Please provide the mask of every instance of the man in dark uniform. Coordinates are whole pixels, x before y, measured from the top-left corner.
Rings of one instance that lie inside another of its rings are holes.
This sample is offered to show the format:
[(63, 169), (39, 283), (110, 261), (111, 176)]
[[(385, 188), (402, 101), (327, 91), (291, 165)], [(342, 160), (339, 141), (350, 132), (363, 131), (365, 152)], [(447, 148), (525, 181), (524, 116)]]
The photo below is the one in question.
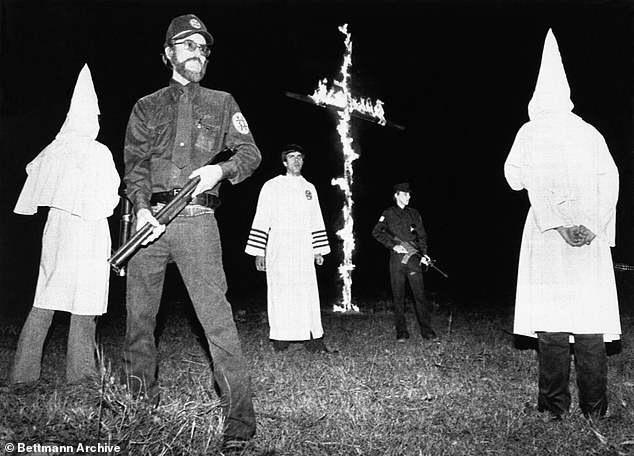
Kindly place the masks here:
[[(220, 238), (214, 212), (219, 203), (218, 196), (221, 181), (227, 179), (235, 185), (250, 176), (260, 163), (261, 156), (239, 107), (230, 94), (201, 87), (199, 83), (205, 73), (213, 39), (202, 22), (192, 14), (173, 18), (167, 31), (164, 46), (164, 60), (173, 73), (169, 86), (142, 98), (134, 106), (127, 128), (124, 154), (126, 191), (134, 205), (138, 228), (149, 222), (154, 228), (146, 244), (128, 263), (127, 298), (127, 323), (124, 353), (126, 381), (134, 394), (143, 395), (154, 403), (158, 402), (158, 361), (154, 334), (167, 262), (172, 261), (176, 263), (186, 286), (198, 318), (204, 330), (213, 361), (214, 378), (219, 388), (226, 415), (223, 449), (245, 446), (256, 430), (250, 380), (229, 303), (225, 296), (227, 285), (223, 268)], [(200, 176), (200, 182), (189, 205), (167, 227), (159, 224), (153, 214), (170, 201), (193, 176)], [(218, 164), (204, 165), (226, 147), (237, 149), (232, 158)]]
[(394, 306), (394, 310), (397, 342), (402, 343), (409, 337), (406, 319), (404, 314), (405, 296), (405, 281), (409, 281), (414, 299), (414, 306), (422, 337), (426, 339), (435, 339), (436, 335), (431, 325), (431, 315), (424, 291), (424, 283), (421, 263), (427, 265), (431, 262), (427, 254), (427, 238), (420, 214), (416, 209), (408, 207), (411, 194), (409, 183), (401, 183), (393, 186), (395, 204), (384, 211), (372, 232), (374, 238), (390, 250), (390, 275)]

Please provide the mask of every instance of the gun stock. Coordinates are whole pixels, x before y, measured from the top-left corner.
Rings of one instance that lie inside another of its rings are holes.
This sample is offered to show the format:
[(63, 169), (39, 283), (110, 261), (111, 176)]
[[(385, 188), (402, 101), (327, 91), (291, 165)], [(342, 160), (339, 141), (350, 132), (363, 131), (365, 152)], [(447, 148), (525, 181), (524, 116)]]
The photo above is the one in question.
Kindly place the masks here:
[[(119, 230), (119, 247), (123, 246), (130, 238), (133, 217), (132, 214), (132, 204), (124, 189), (120, 196), (120, 210), (121, 212)], [(126, 275), (125, 267), (121, 267), (115, 272), (122, 277)]]

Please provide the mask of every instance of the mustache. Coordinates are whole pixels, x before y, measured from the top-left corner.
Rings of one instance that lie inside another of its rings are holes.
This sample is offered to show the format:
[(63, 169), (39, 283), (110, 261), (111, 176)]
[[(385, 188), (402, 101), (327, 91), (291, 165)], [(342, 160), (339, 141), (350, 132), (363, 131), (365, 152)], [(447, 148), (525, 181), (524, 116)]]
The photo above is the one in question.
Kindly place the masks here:
[(183, 64), (184, 64), (190, 61), (195, 61), (199, 62), (201, 66), (203, 66), (205, 62), (204, 62), (200, 59), (197, 57), (191, 57), (183, 62)]

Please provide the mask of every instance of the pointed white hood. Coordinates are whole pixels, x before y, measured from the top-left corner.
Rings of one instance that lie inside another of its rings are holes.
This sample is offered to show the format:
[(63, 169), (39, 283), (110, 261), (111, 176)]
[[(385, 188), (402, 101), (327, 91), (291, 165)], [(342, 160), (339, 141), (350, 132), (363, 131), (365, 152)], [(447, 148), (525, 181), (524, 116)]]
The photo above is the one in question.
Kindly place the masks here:
[(574, 106), (570, 98), (570, 89), (564, 68), (556, 39), (551, 29), (549, 29), (545, 40), (540, 68), (534, 93), (528, 107), (529, 116), (531, 120), (546, 115), (571, 112)]
[(69, 110), (66, 119), (57, 136), (59, 138), (66, 135), (83, 137), (95, 140), (99, 131), (99, 110), (98, 101), (89, 67), (85, 64), (80, 73), (73, 94)]
[(36, 213), (38, 206), (54, 207), (88, 220), (96, 220), (105, 218), (111, 215), (118, 202), (118, 188), (120, 179), (108, 148), (95, 140), (99, 131), (98, 115), (99, 115), (98, 101), (88, 66), (84, 65), (79, 75), (66, 119), (54, 141), (45, 148), (26, 168), (28, 176), (13, 212), (27, 215)]

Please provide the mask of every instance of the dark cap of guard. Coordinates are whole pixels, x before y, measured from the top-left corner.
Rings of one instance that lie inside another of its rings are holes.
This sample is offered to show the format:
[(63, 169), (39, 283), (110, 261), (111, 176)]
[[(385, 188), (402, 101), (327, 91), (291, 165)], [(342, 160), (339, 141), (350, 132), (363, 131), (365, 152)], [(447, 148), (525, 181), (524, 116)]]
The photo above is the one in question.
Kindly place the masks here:
[(172, 20), (167, 30), (165, 40), (164, 46), (170, 46), (176, 40), (183, 39), (197, 33), (205, 37), (206, 41), (210, 47), (213, 43), (213, 38), (202, 21), (196, 16), (192, 14), (185, 15), (179, 16)]
[(401, 192), (406, 192), (411, 193), (410, 184), (408, 183), (401, 183), (393, 185), (393, 189), (394, 193)]
[(300, 146), (296, 144), (286, 144), (282, 149), (281, 156), (282, 160), (285, 160), (286, 156), (290, 153), (294, 152), (298, 152), (302, 154), (303, 155), (305, 155), (304, 149)]

